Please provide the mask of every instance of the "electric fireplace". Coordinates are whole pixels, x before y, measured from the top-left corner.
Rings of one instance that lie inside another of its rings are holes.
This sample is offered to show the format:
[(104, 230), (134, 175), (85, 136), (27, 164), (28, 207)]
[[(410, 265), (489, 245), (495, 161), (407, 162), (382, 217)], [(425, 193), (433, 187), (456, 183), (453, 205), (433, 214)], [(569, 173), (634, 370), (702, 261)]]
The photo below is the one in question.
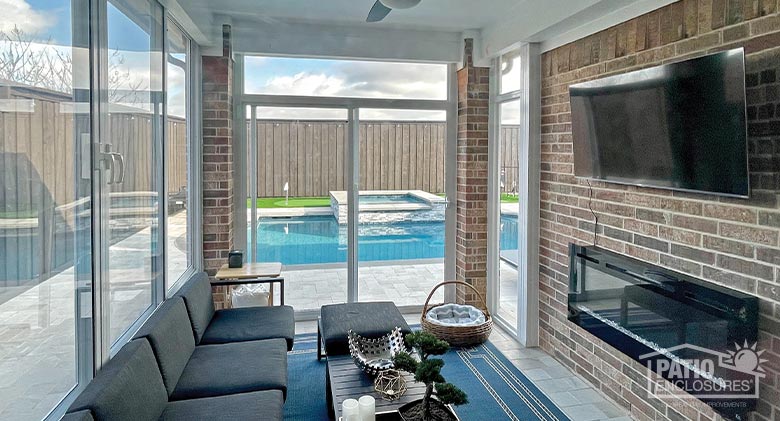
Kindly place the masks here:
[[(758, 380), (761, 375), (759, 354), (752, 347), (757, 340), (758, 299), (754, 297), (686, 275), (599, 248), (571, 244), (570, 249), (570, 266), (568, 306), (569, 320), (650, 369), (660, 379), (659, 384), (670, 382), (709, 404), (724, 415), (734, 417), (754, 409)], [(754, 353), (755, 367), (744, 362), (742, 354)]]

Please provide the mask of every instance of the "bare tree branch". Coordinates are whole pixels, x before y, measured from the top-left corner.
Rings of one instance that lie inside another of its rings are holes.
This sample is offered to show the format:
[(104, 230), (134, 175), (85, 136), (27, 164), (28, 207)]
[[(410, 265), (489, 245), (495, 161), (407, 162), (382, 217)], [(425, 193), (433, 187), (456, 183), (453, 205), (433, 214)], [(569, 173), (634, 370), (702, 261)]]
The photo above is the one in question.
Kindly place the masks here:
[[(0, 79), (69, 94), (73, 92), (73, 59), (71, 51), (59, 49), (53, 44), (51, 37), (42, 40), (33, 34), (27, 34), (21, 29), (16, 27), (9, 31), (0, 31)], [(110, 53), (108, 64), (108, 84), (109, 103), (138, 104), (148, 102), (148, 88), (142, 80), (134, 80), (125, 57), (120, 50), (116, 49)]]

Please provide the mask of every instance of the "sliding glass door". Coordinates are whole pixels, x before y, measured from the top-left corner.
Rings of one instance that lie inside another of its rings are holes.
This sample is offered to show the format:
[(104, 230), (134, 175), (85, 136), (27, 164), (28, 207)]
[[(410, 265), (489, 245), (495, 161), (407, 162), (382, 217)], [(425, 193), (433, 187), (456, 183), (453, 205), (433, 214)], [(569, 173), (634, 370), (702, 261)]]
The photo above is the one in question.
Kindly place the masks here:
[(107, 40), (104, 60), (107, 70), (103, 83), (106, 96), (103, 101), (100, 155), (104, 170), (99, 185), (101, 193), (101, 239), (103, 271), (102, 294), (109, 311), (104, 313), (102, 322), (112, 344), (157, 302), (157, 287), (163, 278), (162, 252), (160, 232), (163, 210), (160, 198), (162, 187), (163, 82), (163, 8), (154, 0), (109, 0), (106, 13)]
[[(30, 0), (0, 16), (0, 201), (0, 419), (29, 420), (58, 419), (75, 396), (163, 298), (165, 291), (166, 200), (188, 206), (189, 136), (185, 97), (189, 84), (187, 60), (191, 41), (177, 28), (165, 38), (164, 10), (157, 0)], [(192, 249), (185, 244), (180, 254), (166, 253), (176, 263), (167, 265), (172, 282), (193, 268)], [(166, 46), (170, 53), (168, 74), (177, 96), (166, 105), (176, 114), (167, 120), (170, 138), (175, 140), (164, 150), (166, 114), (165, 78)], [(176, 225), (168, 220), (169, 232), (188, 239), (192, 226), (186, 212), (178, 209)], [(166, 179), (171, 192), (162, 196)]]

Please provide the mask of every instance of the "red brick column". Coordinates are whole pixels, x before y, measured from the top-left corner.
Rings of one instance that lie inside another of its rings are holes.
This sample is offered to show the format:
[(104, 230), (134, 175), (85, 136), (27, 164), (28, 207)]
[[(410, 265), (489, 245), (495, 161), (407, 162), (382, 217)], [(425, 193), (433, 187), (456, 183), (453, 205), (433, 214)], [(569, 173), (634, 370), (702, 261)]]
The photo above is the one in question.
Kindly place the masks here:
[[(221, 265), (227, 262), (228, 253), (233, 247), (234, 182), (233, 155), (232, 149), (233, 141), (232, 121), (233, 115), (233, 94), (232, 90), (233, 64), (230, 48), (230, 27), (226, 25), (223, 29), (224, 48), (222, 57), (203, 57), (203, 123), (203, 165), (202, 169), (203, 185), (203, 248), (204, 268), (212, 277)], [(225, 306), (227, 292), (215, 287), (215, 304), (219, 307)]]
[[(458, 84), (458, 124), (457, 147), (457, 199), (456, 278), (472, 285), (485, 296), (487, 287), (487, 211), (488, 189), (488, 138), (489, 68), (473, 66), (473, 41), (467, 38), (464, 49), (464, 67), (457, 72)], [(463, 287), (457, 287), (457, 302), (474, 304), (479, 300), (471, 290)]]

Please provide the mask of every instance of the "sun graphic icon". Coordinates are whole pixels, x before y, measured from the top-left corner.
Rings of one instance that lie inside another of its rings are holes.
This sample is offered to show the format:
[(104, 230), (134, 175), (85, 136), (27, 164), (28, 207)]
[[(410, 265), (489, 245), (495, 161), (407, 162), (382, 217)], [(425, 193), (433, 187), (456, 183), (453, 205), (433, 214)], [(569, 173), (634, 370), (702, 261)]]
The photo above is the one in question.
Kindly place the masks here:
[(727, 351), (731, 358), (725, 358), (723, 362), (730, 365), (735, 369), (741, 372), (755, 374), (766, 372), (760, 365), (768, 361), (759, 357), (766, 351), (764, 350), (757, 350), (757, 343), (754, 343), (751, 347), (746, 340), (742, 346), (735, 342), (735, 351)]

